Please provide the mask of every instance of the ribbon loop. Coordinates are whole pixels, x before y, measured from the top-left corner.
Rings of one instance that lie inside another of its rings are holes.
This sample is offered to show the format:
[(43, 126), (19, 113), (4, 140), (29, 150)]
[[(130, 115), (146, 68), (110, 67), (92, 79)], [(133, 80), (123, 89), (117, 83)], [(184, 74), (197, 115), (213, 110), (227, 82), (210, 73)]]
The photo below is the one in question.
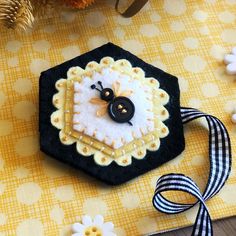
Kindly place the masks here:
[(115, 6), (116, 11), (124, 17), (129, 18), (133, 16), (139, 12), (149, 0), (134, 0), (132, 4), (123, 12), (120, 12), (119, 9), (119, 4), (120, 0), (117, 0)]
[[(209, 128), (209, 148), (210, 170), (208, 181), (207, 185), (203, 194), (201, 194), (200, 190), (192, 179), (182, 174), (168, 174), (163, 176), (158, 179), (153, 200), (153, 205), (158, 211), (169, 214), (175, 214), (183, 212), (193, 207), (198, 203), (200, 203), (200, 205), (195, 223), (193, 229), (192, 236), (213, 236), (212, 222), (207, 208), (205, 202), (217, 194), (223, 186), (229, 175), (231, 168), (231, 147), (229, 135), (224, 125), (218, 118), (201, 112), (192, 108), (181, 108), (181, 113), (182, 121), (184, 124), (198, 118), (204, 117), (207, 121)], [(198, 200), (192, 204), (185, 204), (175, 203), (165, 198), (161, 193), (168, 191), (182, 191), (191, 194)]]

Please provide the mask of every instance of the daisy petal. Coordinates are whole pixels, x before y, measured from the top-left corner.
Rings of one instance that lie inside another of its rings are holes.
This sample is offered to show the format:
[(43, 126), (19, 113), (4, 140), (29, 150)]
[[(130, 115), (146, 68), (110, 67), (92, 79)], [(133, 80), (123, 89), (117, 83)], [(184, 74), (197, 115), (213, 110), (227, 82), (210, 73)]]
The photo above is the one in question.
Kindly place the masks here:
[(224, 62), (227, 64), (231, 63), (236, 61), (236, 55), (228, 54), (229, 55), (225, 55)]
[(79, 223), (76, 223), (72, 225), (72, 231), (76, 233), (82, 233), (84, 231), (85, 227), (85, 226)]
[(111, 222), (108, 222), (104, 223), (102, 227), (104, 231), (109, 232), (107, 231), (112, 231), (114, 228), (114, 224)]
[(82, 217), (82, 221), (83, 225), (87, 226), (91, 226), (92, 224), (92, 220), (90, 216), (86, 215)]
[(72, 234), (72, 236), (83, 236), (84, 234), (79, 232), (79, 233)]
[(94, 217), (94, 221), (93, 221), (95, 225), (100, 226), (104, 223), (104, 220), (103, 216), (99, 215), (97, 215)]
[(234, 75), (232, 74), (236, 74), (236, 62), (234, 63), (228, 64), (226, 68), (228, 73), (229, 74)]

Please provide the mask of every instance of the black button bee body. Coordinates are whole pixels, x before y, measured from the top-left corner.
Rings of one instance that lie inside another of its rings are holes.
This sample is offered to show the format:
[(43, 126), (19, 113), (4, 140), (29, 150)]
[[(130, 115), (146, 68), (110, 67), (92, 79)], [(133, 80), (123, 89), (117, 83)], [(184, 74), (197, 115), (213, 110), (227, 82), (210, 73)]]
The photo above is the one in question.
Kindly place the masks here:
[(114, 94), (113, 90), (109, 88), (106, 88), (102, 90), (100, 94), (101, 99), (106, 101), (108, 102), (113, 100), (114, 98)]
[(92, 84), (90, 88), (98, 90), (100, 93), (100, 98), (105, 101), (108, 102), (108, 113), (111, 119), (119, 123), (128, 123), (131, 125), (133, 124), (129, 121), (133, 118), (135, 111), (135, 107), (133, 103), (129, 98), (122, 96), (115, 97), (115, 95), (112, 89), (110, 88), (103, 88), (101, 81), (98, 81), (99, 86), (100, 84), (101, 90), (96, 87), (96, 85)]

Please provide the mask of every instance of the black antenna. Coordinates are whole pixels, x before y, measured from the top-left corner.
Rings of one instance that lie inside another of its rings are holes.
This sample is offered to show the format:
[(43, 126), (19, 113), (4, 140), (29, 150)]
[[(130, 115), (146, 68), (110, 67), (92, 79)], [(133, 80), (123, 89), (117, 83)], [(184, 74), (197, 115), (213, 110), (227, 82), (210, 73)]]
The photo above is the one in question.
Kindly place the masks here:
[(126, 122), (131, 126), (133, 126), (133, 125), (130, 121)]
[(96, 82), (100, 85), (101, 89), (101, 90), (97, 88), (95, 84), (91, 85), (92, 90), (93, 89), (96, 89), (97, 91), (102, 92), (102, 91), (104, 88), (101, 81)]
[(95, 84), (93, 84), (92, 86), (91, 84), (91, 89), (95, 89), (100, 92), (103, 92), (101, 90), (97, 88)]
[(98, 81), (98, 83), (103, 91), (103, 89), (104, 89), (101, 81)]

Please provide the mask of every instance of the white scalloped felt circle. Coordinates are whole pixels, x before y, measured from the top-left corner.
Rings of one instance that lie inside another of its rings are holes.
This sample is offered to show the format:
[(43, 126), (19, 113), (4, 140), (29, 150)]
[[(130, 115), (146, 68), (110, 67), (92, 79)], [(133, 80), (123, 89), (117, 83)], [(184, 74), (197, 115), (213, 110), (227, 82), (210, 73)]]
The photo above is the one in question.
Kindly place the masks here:
[[(145, 73), (140, 67), (133, 68), (128, 60), (123, 59), (115, 61), (110, 57), (105, 57), (98, 63), (93, 61), (88, 63), (85, 69), (78, 67), (73, 67), (68, 70), (67, 75), (67, 79), (62, 79), (58, 80), (55, 86), (58, 91), (53, 98), (53, 104), (58, 110), (52, 113), (51, 118), (51, 123), (60, 130), (59, 137), (62, 143), (66, 145), (70, 145), (76, 142), (77, 151), (84, 156), (94, 155), (94, 160), (98, 165), (107, 166), (113, 161), (122, 166), (126, 166), (132, 164), (132, 156), (137, 159), (145, 158), (146, 150), (157, 151), (160, 145), (160, 138), (166, 137), (169, 131), (163, 122), (169, 118), (169, 114), (164, 105), (168, 103), (169, 99), (169, 95), (163, 90), (159, 88), (159, 84), (157, 80), (153, 78), (145, 78)], [(128, 98), (135, 104), (135, 114), (131, 120), (132, 126), (127, 123), (118, 123), (112, 120), (106, 110), (104, 114), (100, 115), (100, 111), (105, 109), (109, 102), (104, 106), (104, 100), (99, 101), (100, 96), (99, 91), (91, 89), (91, 84), (96, 84), (100, 80), (104, 87), (113, 89), (116, 97), (126, 93)], [(90, 101), (96, 99), (96, 104)]]

